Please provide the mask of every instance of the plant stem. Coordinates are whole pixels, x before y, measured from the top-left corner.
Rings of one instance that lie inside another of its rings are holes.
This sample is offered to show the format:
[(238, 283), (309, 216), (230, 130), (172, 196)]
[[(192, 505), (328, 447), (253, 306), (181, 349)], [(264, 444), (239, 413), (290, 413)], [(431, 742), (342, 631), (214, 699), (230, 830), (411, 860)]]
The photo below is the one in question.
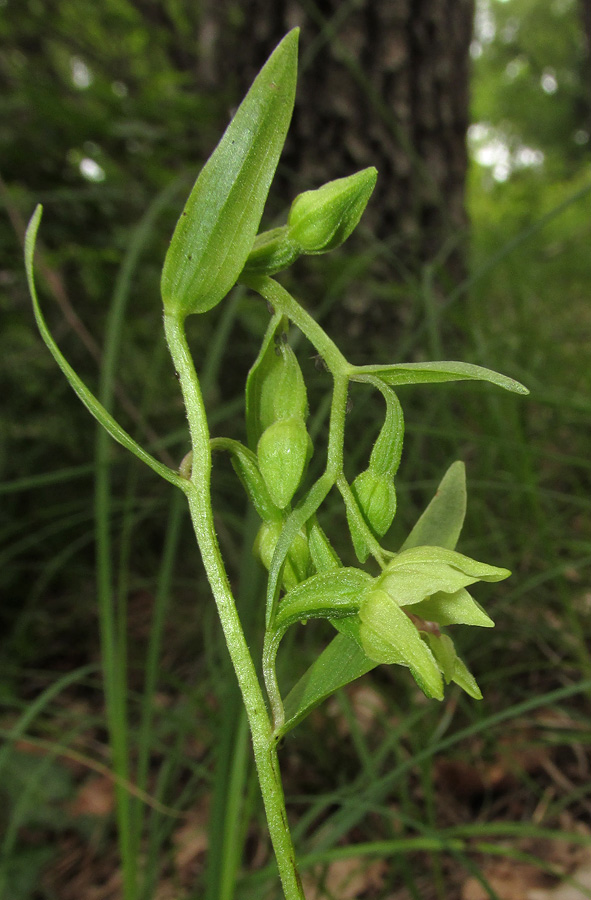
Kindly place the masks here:
[(333, 375), (349, 373), (353, 368), (335, 344), (328, 336), (322, 328), (289, 293), (283, 286), (273, 279), (267, 276), (246, 276), (239, 280), (259, 294), (272, 305), (275, 311), (287, 316), (302, 332), (319, 352)]
[(191, 477), (184, 488), (188, 500), (192, 520), (208, 580), (214, 596), (228, 649), (240, 688), (252, 736), (254, 755), (271, 839), (286, 900), (305, 900), (295, 860), (295, 853), (288, 824), (274, 736), (261, 688), (245, 638), (221, 555), (214, 526), (210, 494), (211, 456), (208, 425), (199, 382), (187, 343), (182, 321), (172, 316), (164, 315), (165, 332), (169, 348), (179, 379), (187, 413), (193, 453)]

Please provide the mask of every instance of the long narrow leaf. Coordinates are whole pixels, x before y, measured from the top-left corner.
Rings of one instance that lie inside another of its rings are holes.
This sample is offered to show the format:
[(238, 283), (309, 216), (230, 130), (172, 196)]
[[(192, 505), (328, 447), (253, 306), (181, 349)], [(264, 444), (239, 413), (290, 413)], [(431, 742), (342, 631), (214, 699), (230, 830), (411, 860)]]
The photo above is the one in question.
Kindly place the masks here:
[(477, 365), (456, 361), (441, 361), (439, 362), (428, 362), (397, 364), (387, 366), (371, 365), (355, 367), (351, 373), (351, 380), (357, 380), (358, 375), (373, 375), (379, 377), (384, 382), (393, 386), (409, 384), (432, 383), (439, 383), (464, 380), (475, 380), (488, 382), (515, 393), (528, 394), (528, 390), (524, 385), (509, 377)]
[(187, 482), (181, 476), (149, 454), (126, 432), (89, 390), (66, 360), (53, 338), (42, 315), (34, 279), (34, 253), (37, 234), (43, 210), (42, 206), (38, 205), (29, 223), (25, 238), (25, 265), (29, 289), (32, 299), (35, 317), (42, 338), (73, 389), (79, 398), (95, 418), (116, 441), (135, 455), (163, 478), (178, 487), (185, 490)]

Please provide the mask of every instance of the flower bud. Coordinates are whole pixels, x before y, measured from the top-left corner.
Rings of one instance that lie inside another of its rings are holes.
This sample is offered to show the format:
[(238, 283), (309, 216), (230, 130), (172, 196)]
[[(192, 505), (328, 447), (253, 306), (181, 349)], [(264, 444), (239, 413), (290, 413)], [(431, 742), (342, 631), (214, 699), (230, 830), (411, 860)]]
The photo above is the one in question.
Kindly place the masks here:
[(343, 243), (356, 227), (365, 209), (375, 185), (377, 177), (377, 169), (370, 167), (350, 176), (332, 181), (316, 190), (304, 192), (296, 197), (290, 209), (288, 220), (288, 232), (290, 240), (306, 254), (320, 254), (333, 249)]
[(312, 452), (312, 445), (303, 418), (292, 417), (276, 421), (265, 430), (258, 443), (257, 454), (260, 472), (267, 486), (271, 499), (282, 510), (289, 504), (303, 477)]
[(292, 348), (278, 334), (278, 341), (267, 361), (267, 370), (261, 384), (259, 404), (259, 417), (262, 431), (279, 419), (285, 419), (294, 417), (303, 418), (307, 415), (307, 392), (303, 376), (296, 356)]
[(260, 233), (255, 240), (244, 269), (244, 274), (267, 275), (272, 275), (290, 266), (300, 255), (298, 248), (289, 238), (287, 225)]
[[(374, 536), (381, 538), (390, 527), (396, 511), (396, 494), (394, 484), (390, 477), (383, 475), (377, 475), (369, 469), (357, 476), (350, 488), (357, 502), (364, 519)], [(352, 517), (348, 513), (348, 522), (355, 551), (360, 562), (364, 562), (369, 554), (369, 550), (363, 534)]]
[[(283, 586), (288, 591), (307, 578), (310, 558), (306, 537), (300, 531), (296, 536), (289, 549), (283, 571)], [(276, 521), (262, 524), (257, 534), (253, 548), (254, 555), (260, 560), (267, 570), (269, 570), (277, 543), (283, 528), (283, 522)]]

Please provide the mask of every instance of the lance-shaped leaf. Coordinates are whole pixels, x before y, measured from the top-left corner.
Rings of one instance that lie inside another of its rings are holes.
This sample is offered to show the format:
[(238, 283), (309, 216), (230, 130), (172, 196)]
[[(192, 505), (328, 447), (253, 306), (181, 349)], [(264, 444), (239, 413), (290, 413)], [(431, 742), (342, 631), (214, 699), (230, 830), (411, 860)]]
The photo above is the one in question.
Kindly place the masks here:
[(296, 86), (298, 29), (293, 29), (277, 47), (257, 77), (220, 141), (199, 175), (176, 227), (165, 261), (162, 275), (161, 290), (166, 313), (183, 319), (188, 314), (206, 312), (222, 300), (235, 283), (251, 251), (259, 226), (267, 196), (283, 146), (292, 115)]
[(364, 380), (363, 376), (370, 375), (377, 376), (385, 383), (393, 386), (406, 384), (439, 383), (466, 380), (473, 380), (489, 382), (497, 386), (519, 394), (529, 394), (528, 389), (517, 381), (509, 377), (480, 366), (457, 361), (443, 361), (439, 362), (428, 362), (397, 364), (387, 366), (375, 365), (358, 366), (353, 368), (350, 375), (351, 380)]
[(459, 538), (466, 513), (466, 490), (465, 467), (461, 461), (456, 461), (449, 468), (440, 483), (434, 496), (403, 544), (401, 550), (424, 545), (438, 546), (453, 550)]
[(44, 319), (37, 295), (34, 274), (34, 258), (36, 238), (43, 210), (42, 206), (38, 204), (28, 225), (25, 237), (25, 265), (29, 289), (33, 304), (34, 314), (41, 336), (49, 350), (71, 386), (79, 398), (98, 422), (103, 426), (113, 439), (131, 452), (163, 478), (185, 491), (187, 483), (186, 479), (153, 457), (126, 432), (86, 386), (67, 361), (52, 336)]
[[(291, 690), (285, 701), (285, 721), (278, 733), (279, 738), (289, 732), (299, 723), (316, 707), (335, 692), (375, 668), (377, 664), (367, 656), (356, 641), (343, 634), (338, 634), (330, 643)], [(341, 624), (350, 620), (342, 618)]]
[(342, 563), (325, 533), (314, 516), (308, 527), (308, 539), (311, 558), (314, 566), (318, 573), (332, 571), (341, 567)]

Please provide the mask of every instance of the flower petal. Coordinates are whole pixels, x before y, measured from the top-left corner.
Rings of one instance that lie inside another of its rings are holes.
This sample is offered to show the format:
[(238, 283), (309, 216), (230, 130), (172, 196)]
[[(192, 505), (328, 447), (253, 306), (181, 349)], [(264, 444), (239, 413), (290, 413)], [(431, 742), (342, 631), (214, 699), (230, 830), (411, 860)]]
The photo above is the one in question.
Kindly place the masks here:
[(453, 642), (449, 636), (444, 634), (437, 635), (430, 632), (426, 634), (426, 639), (446, 682), (449, 683), (453, 678), (457, 656)]
[(450, 566), (463, 572), (479, 580), (495, 582), (506, 578), (511, 574), (508, 569), (497, 567), (478, 561), (452, 550), (441, 547), (424, 545), (410, 548), (401, 552), (393, 561), (392, 565), (407, 565), (411, 563), (446, 563)]
[(413, 613), (425, 620), (435, 622), (441, 626), (457, 624), (463, 624), (484, 627), (494, 627), (494, 622), (471, 596), (468, 591), (463, 588), (455, 592), (451, 593), (438, 592), (413, 606)]
[(485, 564), (448, 549), (432, 546), (413, 547), (402, 552), (391, 561), (378, 580), (378, 586), (392, 596), (400, 606), (404, 606), (418, 603), (438, 592), (452, 594), (479, 580), (498, 581), (509, 576), (509, 570)]
[(369, 593), (359, 612), (361, 622), (360, 635), (364, 651), (372, 659), (380, 663), (401, 663), (409, 667), (416, 681), (427, 696), (438, 699), (443, 699), (443, 685), (438, 666), (431, 652), (412, 622), (393, 599), (383, 590), (375, 589)]

